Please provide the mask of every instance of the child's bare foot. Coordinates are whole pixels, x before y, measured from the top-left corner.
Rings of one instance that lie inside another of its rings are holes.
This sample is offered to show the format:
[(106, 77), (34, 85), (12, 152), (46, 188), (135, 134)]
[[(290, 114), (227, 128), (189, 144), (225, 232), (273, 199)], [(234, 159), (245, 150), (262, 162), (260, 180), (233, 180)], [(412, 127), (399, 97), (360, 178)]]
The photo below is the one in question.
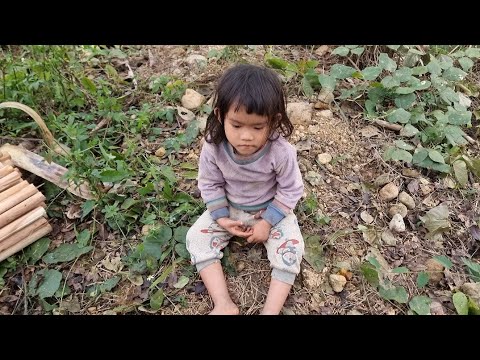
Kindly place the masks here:
[(214, 309), (208, 314), (210, 315), (239, 315), (239, 310), (237, 306), (232, 302), (228, 302), (230, 303), (227, 303), (215, 305)]

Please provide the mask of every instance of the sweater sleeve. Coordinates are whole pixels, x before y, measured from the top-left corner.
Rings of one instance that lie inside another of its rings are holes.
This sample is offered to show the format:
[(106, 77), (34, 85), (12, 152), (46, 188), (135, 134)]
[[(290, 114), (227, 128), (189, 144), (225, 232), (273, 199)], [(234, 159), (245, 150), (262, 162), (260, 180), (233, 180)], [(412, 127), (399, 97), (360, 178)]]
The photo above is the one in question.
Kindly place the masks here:
[(293, 210), (303, 194), (304, 186), (300, 170), (298, 165), (296, 151), (294, 147), (290, 146), (284, 154), (286, 158), (276, 169), (276, 175), (277, 187), (276, 194), (273, 201), (269, 205), (266, 210), (262, 215), (263, 218), (273, 226), (279, 222), (292, 210)]
[(216, 220), (222, 217), (229, 217), (229, 210), (224, 188), (225, 182), (223, 175), (216, 162), (214, 150), (214, 145), (205, 142), (200, 155), (199, 166), (199, 175), (198, 186), (203, 200), (213, 219)]

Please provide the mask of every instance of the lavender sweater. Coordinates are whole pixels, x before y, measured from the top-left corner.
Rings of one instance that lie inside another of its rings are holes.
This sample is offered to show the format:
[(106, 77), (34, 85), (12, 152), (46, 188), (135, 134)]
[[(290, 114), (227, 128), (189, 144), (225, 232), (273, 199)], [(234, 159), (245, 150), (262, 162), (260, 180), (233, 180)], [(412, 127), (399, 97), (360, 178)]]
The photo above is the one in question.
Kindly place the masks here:
[(256, 153), (248, 157), (241, 157), (234, 153), (233, 148), (226, 140), (218, 145), (205, 142), (200, 155), (199, 174), (198, 185), (203, 199), (214, 220), (223, 217), (229, 217), (229, 205), (245, 211), (256, 211), (267, 208), (262, 217), (273, 226), (283, 219), (296, 205), (303, 193), (304, 186), (298, 165), (295, 148), (280, 136), (276, 141), (267, 141), (266, 145)]

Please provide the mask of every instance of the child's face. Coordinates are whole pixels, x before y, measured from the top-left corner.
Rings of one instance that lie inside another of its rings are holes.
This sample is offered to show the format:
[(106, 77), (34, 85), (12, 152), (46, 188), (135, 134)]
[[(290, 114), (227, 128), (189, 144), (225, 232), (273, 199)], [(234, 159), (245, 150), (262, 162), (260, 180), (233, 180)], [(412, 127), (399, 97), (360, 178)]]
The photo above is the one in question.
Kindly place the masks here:
[(224, 127), (226, 136), (228, 141), (235, 149), (238, 154), (247, 156), (253, 154), (261, 148), (263, 147), (267, 140), (269, 128), (268, 127), (268, 117), (255, 114), (248, 114), (243, 106), (240, 107), (236, 113), (235, 110), (235, 106), (231, 106), (225, 117), (225, 123)]

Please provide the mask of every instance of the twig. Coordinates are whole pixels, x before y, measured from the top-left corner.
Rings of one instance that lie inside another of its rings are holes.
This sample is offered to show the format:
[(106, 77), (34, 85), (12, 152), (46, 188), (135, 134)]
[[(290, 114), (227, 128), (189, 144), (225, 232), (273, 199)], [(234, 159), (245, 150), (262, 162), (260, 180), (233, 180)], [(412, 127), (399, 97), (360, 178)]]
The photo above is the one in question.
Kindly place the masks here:
[(109, 123), (110, 119), (109, 118), (105, 118), (101, 120), (97, 125), (91, 132), (92, 136), (94, 134), (102, 128)]
[(397, 124), (388, 123), (388, 122), (381, 120), (374, 120), (374, 122), (375, 124), (387, 129), (395, 131), (400, 131), (402, 128), (402, 126)]

